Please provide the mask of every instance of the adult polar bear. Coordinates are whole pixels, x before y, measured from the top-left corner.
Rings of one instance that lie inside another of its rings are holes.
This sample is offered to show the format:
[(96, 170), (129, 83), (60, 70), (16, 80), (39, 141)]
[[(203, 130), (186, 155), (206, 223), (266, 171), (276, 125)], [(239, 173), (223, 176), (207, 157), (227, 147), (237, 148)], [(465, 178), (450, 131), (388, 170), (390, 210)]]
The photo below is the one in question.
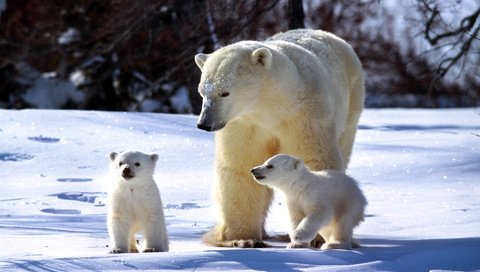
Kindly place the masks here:
[(263, 240), (265, 219), (273, 196), (272, 190), (255, 182), (249, 170), (277, 153), (286, 153), (303, 159), (311, 170), (333, 169), (344, 170), (349, 160), (360, 114), (363, 110), (364, 94), (364, 80), (361, 63), (351, 47), (343, 40), (330, 33), (318, 30), (293, 30), (277, 34), (263, 42), (243, 41), (224, 47), (210, 54), (196, 54), (195, 61), (202, 73), (198, 91), (203, 98), (202, 110), (198, 120), (198, 128), (208, 131), (216, 131), (216, 145), (215, 164), (217, 179), (215, 191), (218, 212), (217, 225), (203, 237), (206, 242), (215, 246), (264, 247)]

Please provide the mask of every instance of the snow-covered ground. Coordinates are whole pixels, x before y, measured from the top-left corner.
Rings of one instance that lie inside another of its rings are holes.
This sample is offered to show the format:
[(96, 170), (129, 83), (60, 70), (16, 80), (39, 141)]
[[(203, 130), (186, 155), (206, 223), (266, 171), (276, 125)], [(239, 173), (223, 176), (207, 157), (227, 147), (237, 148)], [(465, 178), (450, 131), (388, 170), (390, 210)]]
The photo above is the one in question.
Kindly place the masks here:
[[(448, 270), (480, 270), (480, 136), (480, 111), (473, 109), (433, 110), (366, 110), (362, 117), (349, 171), (359, 182), (369, 201), (366, 219), (354, 233), (363, 247), (350, 251), (327, 251), (304, 249), (285, 249), (285, 243), (272, 241), (269, 249), (225, 249), (205, 246), (200, 241), (201, 235), (215, 222), (215, 211), (211, 197), (214, 153), (213, 135), (196, 129), (196, 116), (137, 113), (35, 110), (10, 111), (0, 109), (0, 270), (57, 271), (90, 270), (178, 270), (197, 271), (212, 270), (311, 271), (409, 271)], [(107, 255), (109, 242), (105, 222), (106, 214), (105, 199), (108, 153), (128, 148), (158, 153), (160, 157), (155, 176), (162, 195), (172, 251), (163, 253)], [(273, 203), (267, 226), (269, 233), (286, 233), (288, 229), (285, 207), (279, 198)]]

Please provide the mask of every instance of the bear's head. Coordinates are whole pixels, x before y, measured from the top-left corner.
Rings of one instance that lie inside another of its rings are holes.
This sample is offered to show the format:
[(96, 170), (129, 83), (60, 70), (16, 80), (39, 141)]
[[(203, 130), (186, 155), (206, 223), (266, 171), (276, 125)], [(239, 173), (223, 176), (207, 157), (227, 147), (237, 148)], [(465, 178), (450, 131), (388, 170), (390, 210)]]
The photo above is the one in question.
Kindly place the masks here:
[(124, 182), (133, 182), (145, 180), (151, 180), (153, 176), (156, 161), (158, 160), (158, 154), (146, 154), (138, 151), (128, 150), (118, 153), (114, 152), (110, 153), (110, 170), (113, 175), (118, 179)]
[(252, 174), (257, 182), (258, 183), (263, 185), (272, 186), (280, 185), (285, 182), (296, 179), (299, 175), (299, 172), (304, 170), (304, 164), (302, 160), (292, 156), (285, 154), (279, 154), (274, 156), (269, 159), (262, 165), (256, 167), (251, 170)]
[(201, 70), (202, 74), (198, 89), (199, 93), (203, 97), (202, 109), (197, 124), (198, 128), (208, 131), (216, 131), (221, 129), (230, 121), (254, 110), (257, 105), (260, 90), (264, 87), (268, 78), (269, 71), (272, 65), (272, 51), (259, 42), (248, 41), (233, 44), (220, 49), (210, 54), (197, 54), (195, 57), (195, 62)]

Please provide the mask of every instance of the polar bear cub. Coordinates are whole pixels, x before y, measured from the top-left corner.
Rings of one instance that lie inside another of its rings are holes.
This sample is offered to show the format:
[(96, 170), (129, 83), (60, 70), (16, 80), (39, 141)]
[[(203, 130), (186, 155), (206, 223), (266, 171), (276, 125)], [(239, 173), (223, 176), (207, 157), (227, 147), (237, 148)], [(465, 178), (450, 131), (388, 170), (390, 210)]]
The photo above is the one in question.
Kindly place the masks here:
[(162, 203), (159, 190), (153, 178), (154, 168), (158, 158), (157, 154), (147, 154), (137, 151), (128, 150), (120, 153), (111, 152), (110, 157), (110, 186), (107, 197), (107, 222), (108, 230), (111, 241), (111, 248), (110, 253), (131, 253), (138, 252), (135, 236), (136, 233), (141, 233), (144, 239), (143, 243), (142, 252), (163, 252), (169, 250), (168, 238), (164, 216)]
[(331, 170), (312, 172), (305, 167), (302, 160), (285, 154), (279, 154), (269, 159), (262, 165), (251, 169), (252, 173), (258, 183), (282, 191), (285, 195), (290, 218), (291, 226), (290, 238), (291, 242), (287, 247), (291, 248), (304, 247), (309, 247), (311, 241), (319, 234), (324, 238), (325, 242), (321, 249), (351, 249), (353, 230), (364, 218), (364, 210), (367, 202), (356, 181), (342, 172)]

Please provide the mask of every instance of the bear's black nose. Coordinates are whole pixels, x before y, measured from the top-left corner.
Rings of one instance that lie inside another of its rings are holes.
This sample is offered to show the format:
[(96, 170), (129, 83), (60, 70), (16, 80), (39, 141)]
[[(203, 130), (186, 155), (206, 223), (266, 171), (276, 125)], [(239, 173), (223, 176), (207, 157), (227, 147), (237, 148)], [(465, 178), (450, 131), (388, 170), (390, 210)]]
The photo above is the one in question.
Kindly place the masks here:
[(131, 173), (131, 172), (130, 168), (124, 168), (122, 172), (124, 172), (122, 173), (127, 175)]
[(204, 125), (200, 123), (198, 123), (197, 126), (198, 129), (204, 130), (210, 132), (212, 128), (211, 126)]

